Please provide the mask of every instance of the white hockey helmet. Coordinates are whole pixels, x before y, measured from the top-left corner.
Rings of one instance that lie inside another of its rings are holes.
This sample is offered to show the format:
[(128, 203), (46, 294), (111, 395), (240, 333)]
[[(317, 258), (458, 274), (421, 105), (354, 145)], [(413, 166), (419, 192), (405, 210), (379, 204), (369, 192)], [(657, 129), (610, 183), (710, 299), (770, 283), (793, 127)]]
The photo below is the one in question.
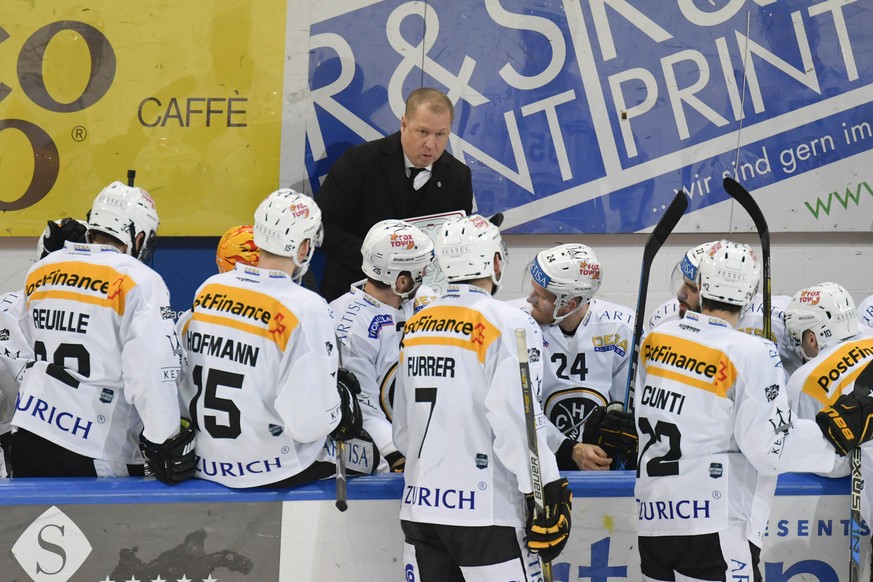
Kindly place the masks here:
[(760, 266), (754, 253), (750, 246), (725, 240), (721, 240), (711, 246), (700, 258), (695, 280), (701, 297), (731, 305), (744, 306), (753, 298), (757, 291), (760, 277)]
[(566, 306), (573, 298), (580, 298), (580, 307), (589, 303), (600, 287), (602, 280), (602, 268), (592, 249), (585, 244), (571, 243), (557, 246), (540, 252), (531, 263), (529, 271), (534, 282), (556, 296), (553, 318), (558, 322), (568, 315), (558, 316), (558, 311)]
[(815, 333), (820, 350), (840, 343), (856, 335), (858, 331), (858, 315), (853, 297), (841, 285), (831, 282), (824, 282), (801, 290), (796, 293), (784, 310), (785, 324), (794, 344), (794, 350), (802, 359), (811, 359), (803, 352), (802, 338), (805, 331), (809, 330)]
[[(73, 219), (69, 217), (64, 218), (49, 222), (42, 234), (39, 238), (37, 244), (37, 252), (36, 261), (40, 260), (49, 254), (63, 247), (65, 242), (86, 242), (85, 234), (88, 228), (88, 223), (85, 221)], [(55, 225), (54, 229), (51, 224)]]
[(453, 283), (487, 277), (491, 277), (496, 292), (500, 280), (494, 271), (494, 256), (496, 252), (500, 258), (501, 262), (506, 263), (507, 252), (498, 227), (482, 216), (475, 214), (455, 221), (446, 222), (439, 228), (436, 244), (436, 251), (438, 263), (449, 283)]
[[(288, 188), (283, 188), (273, 192), (262, 201), (255, 212), (254, 219), (254, 242), (257, 247), (275, 255), (291, 258), (300, 270), (294, 277), (300, 277), (305, 273), (316, 247), (320, 246), (323, 236), (320, 209), (312, 198)], [(299, 247), (306, 240), (310, 240), (309, 251), (307, 255), (302, 261), (298, 261), (297, 254)]]
[[(159, 220), (154, 201), (147, 191), (141, 188), (128, 186), (116, 180), (103, 189), (94, 200), (88, 219), (88, 231), (102, 232), (115, 238), (126, 246), (126, 253), (143, 262), (148, 262), (154, 249)], [(136, 240), (139, 234), (145, 235), (137, 251)]]
[[(391, 286), (392, 291), (405, 300), (417, 290), (434, 259), (434, 244), (430, 237), (417, 227), (401, 220), (391, 219), (378, 222), (369, 230), (362, 244), (362, 270), (370, 278)], [(415, 284), (411, 290), (405, 293), (399, 292), (396, 287), (397, 277), (404, 272), (409, 272)]]

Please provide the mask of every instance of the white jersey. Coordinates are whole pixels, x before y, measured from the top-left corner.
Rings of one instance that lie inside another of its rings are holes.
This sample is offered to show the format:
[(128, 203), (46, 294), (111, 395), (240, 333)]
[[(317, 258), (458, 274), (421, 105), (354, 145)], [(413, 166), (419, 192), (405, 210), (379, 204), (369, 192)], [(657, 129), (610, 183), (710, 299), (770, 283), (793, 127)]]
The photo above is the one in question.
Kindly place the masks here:
[[(792, 298), (784, 295), (771, 296), (771, 335), (769, 339), (777, 345), (786, 374), (789, 375), (803, 363), (792, 348), (793, 342), (784, 323), (784, 309)], [(742, 310), (736, 329), (747, 334), (763, 337), (763, 295), (759, 293)], [(649, 331), (666, 322), (680, 319), (678, 299), (674, 298), (659, 306), (649, 319), (648, 324)]]
[[(532, 490), (515, 329), (525, 329), (528, 354), (543, 344), (539, 326), (523, 312), (496, 299), (479, 287), (468, 285), (449, 285), (442, 297), (408, 321), (405, 327), (395, 399), (393, 429), (395, 445), (407, 457), (400, 516), (403, 520), (446, 525), (523, 527), (525, 514), (524, 494)], [(538, 393), (542, 377), (542, 362), (532, 357), (529, 364), (542, 480), (544, 484), (559, 478), (556, 460), (547, 450)]]
[(363, 281), (354, 285), (348, 293), (330, 303), (336, 325), (336, 334), (342, 350), (342, 365), (356, 375), (361, 387), (361, 393), (358, 398), (363, 418), (363, 427), (372, 438), (383, 458), (398, 450), (393, 443), (391, 421), (393, 414), (393, 402), (402, 328), (407, 319), (436, 298), (434, 292), (428, 287), (421, 285), (412, 299), (403, 302), (399, 309), (381, 302), (363, 291)]
[[(566, 438), (581, 442), (583, 423), (596, 406), (605, 406), (612, 401), (624, 401), (626, 389), (630, 346), (633, 337), (634, 313), (629, 308), (599, 299), (592, 299), (585, 315), (572, 336), (567, 336), (558, 325), (543, 326), (544, 354), (543, 406), (546, 416)], [(550, 448), (556, 452), (561, 440), (550, 439)]]
[(814, 419), (816, 414), (823, 408), (832, 404), (850, 385), (854, 385), (854, 380), (867, 363), (873, 361), (873, 330), (860, 326), (858, 333), (852, 338), (821, 351), (817, 356), (800, 367), (791, 377), (787, 385), (790, 405), (803, 418)]
[(341, 419), (340, 401), (336, 386), (337, 358), (333, 320), (325, 300), (295, 283), (286, 273), (237, 264), (233, 271), (209, 277), (198, 289), (182, 339), (187, 356), (180, 385), (182, 396), (197, 430), (195, 445), (197, 477), (236, 488), (266, 485), (292, 477), (315, 462), (323, 452), (327, 437)]
[(870, 295), (859, 304), (857, 308), (859, 319), (859, 323), (862, 325), (873, 328), (873, 295)]
[(28, 345), (32, 345), (36, 361), (24, 374), (12, 424), (86, 457), (124, 464), (143, 463), (138, 447), (140, 431), (152, 442), (162, 443), (179, 432), (180, 409), (175, 381), (180, 367), (178, 340), (174, 331), (167, 287), (159, 275), (144, 264), (110, 246), (66, 242), (64, 248), (54, 252), (32, 266), (26, 277), (25, 302), (18, 311), (19, 323)]
[(638, 534), (643, 536), (692, 535), (723, 531), (729, 526), (743, 526), (749, 539), (760, 547), (776, 474), (787, 471), (831, 471), (837, 456), (814, 422), (792, 418), (784, 388), (784, 373), (775, 346), (765, 339), (737, 332), (720, 318), (688, 312), (683, 320), (664, 323), (651, 332), (642, 345), (634, 398), (640, 449), (639, 473), (635, 490), (638, 506)]

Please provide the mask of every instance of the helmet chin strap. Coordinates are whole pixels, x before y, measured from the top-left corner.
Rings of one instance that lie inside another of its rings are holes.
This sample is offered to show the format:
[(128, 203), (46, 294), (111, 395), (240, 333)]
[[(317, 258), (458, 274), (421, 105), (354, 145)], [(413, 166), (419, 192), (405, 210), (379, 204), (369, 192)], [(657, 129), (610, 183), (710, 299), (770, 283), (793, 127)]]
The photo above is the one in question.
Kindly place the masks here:
[(575, 313), (581, 309), (589, 303), (581, 303), (572, 310), (565, 314), (560, 316), (557, 315), (557, 312), (561, 309), (567, 305), (562, 301), (562, 305), (556, 304), (553, 313), (554, 320), (553, 324), (557, 325), (566, 318)]

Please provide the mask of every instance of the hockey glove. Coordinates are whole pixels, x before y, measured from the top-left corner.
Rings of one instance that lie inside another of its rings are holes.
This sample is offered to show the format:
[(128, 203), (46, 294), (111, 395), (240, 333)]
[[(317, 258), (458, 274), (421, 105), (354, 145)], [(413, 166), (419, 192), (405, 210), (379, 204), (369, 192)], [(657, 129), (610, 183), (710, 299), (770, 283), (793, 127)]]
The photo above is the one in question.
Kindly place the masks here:
[(330, 436), (337, 440), (346, 441), (360, 436), (362, 431), (362, 415), (357, 397), (361, 390), (360, 385), (355, 375), (347, 369), (340, 367), (337, 374), (337, 388), (341, 401), (341, 420)]
[(146, 477), (152, 475), (162, 482), (171, 485), (175, 485), (193, 477), (196, 465), (194, 450), (195, 432), (189, 421), (182, 419), (180, 433), (161, 444), (153, 443), (140, 434), (140, 449), (146, 460), (145, 473)]
[(841, 395), (832, 405), (824, 408), (816, 414), (816, 421), (824, 436), (834, 447), (841, 456), (847, 455), (852, 448), (873, 439), (873, 397), (867, 395), (860, 391), (856, 390), (849, 393)]
[(594, 410), (584, 424), (582, 443), (598, 445), (613, 461), (610, 469), (636, 470), (638, 438), (633, 413), (624, 411), (622, 403), (612, 402), (606, 407), (599, 407)]
[(389, 472), (394, 473), (403, 473), (405, 469), (405, 458), (399, 451), (395, 451), (384, 456), (389, 466)]
[(533, 493), (526, 495), (528, 514), (526, 526), (527, 546), (533, 552), (538, 554), (543, 562), (551, 562), (560, 554), (566, 544), (569, 537), (571, 526), (572, 492), (568, 489), (568, 479), (562, 478), (544, 485), (544, 514), (535, 517), (535, 505)]
[(76, 242), (85, 242), (86, 227), (78, 221), (68, 217), (66, 217), (59, 221), (48, 221), (47, 226), (42, 235), (42, 246), (43, 250), (40, 258), (43, 258), (50, 253), (63, 248), (65, 241)]

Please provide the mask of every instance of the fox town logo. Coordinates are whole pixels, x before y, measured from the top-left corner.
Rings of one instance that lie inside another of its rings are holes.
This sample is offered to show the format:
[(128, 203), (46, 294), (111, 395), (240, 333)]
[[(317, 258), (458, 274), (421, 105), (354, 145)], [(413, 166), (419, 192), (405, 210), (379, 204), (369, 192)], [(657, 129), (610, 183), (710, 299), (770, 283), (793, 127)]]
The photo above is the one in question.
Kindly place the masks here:
[(36, 519), (21, 535), (12, 548), (12, 554), (33, 582), (67, 582), (80, 568), (92, 551), (92, 546), (80, 528), (59, 508), (52, 506)]

